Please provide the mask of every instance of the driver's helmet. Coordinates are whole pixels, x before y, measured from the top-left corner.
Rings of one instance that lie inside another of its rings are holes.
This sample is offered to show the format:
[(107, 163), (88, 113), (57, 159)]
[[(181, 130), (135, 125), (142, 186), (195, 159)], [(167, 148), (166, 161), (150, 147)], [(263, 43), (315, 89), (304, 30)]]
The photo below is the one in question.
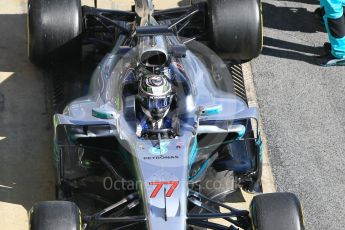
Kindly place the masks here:
[(155, 75), (145, 75), (141, 77), (139, 85), (139, 99), (142, 110), (145, 114), (145, 115), (154, 120), (159, 120), (165, 117), (169, 111), (172, 102), (173, 96), (171, 83), (168, 80), (165, 75)]

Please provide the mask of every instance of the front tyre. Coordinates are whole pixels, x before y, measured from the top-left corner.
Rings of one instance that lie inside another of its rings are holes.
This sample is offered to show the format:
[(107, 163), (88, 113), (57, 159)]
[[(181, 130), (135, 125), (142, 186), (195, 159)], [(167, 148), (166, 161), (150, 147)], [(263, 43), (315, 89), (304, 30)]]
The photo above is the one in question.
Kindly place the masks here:
[(75, 58), (76, 56), (80, 56), (81, 50), (81, 44), (79, 36), (82, 31), (82, 23), (81, 0), (28, 0), (28, 54), (31, 61), (35, 64), (39, 65), (44, 64), (47, 60), (49, 58), (58, 56), (65, 59), (70, 57)]
[(81, 230), (81, 220), (80, 211), (76, 204), (66, 201), (46, 201), (40, 202), (35, 204), (30, 211), (30, 230)]
[(248, 61), (256, 57), (261, 53), (263, 41), (262, 16), (261, 9), (261, 0), (208, 0), (208, 21), (210, 32), (210, 36), (211, 44), (216, 52), (224, 59), (239, 62), (243, 62)]
[(253, 230), (304, 230), (304, 227), (302, 211), (300, 203), (298, 199), (294, 194), (290, 193), (273, 193), (269, 194), (265, 194), (259, 195), (254, 197), (251, 203), (250, 208), (251, 217), (252, 217)]

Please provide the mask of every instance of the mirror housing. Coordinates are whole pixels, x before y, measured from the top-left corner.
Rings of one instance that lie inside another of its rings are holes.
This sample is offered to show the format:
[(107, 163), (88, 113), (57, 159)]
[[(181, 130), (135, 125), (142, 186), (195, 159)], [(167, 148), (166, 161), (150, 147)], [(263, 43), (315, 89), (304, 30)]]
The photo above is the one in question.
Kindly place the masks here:
[(100, 119), (114, 119), (115, 117), (115, 111), (111, 109), (103, 108), (93, 108), (92, 111), (92, 116), (93, 116)]

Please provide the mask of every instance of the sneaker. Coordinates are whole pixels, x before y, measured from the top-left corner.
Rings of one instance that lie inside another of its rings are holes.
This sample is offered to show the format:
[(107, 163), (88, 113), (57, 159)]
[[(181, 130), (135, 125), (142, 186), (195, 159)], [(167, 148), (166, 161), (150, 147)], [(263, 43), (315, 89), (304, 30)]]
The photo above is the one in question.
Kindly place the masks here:
[(328, 54), (318, 57), (318, 64), (321, 66), (327, 67), (334, 66), (345, 66), (345, 58), (338, 58), (334, 57), (331, 53), (328, 53)]
[(331, 53), (332, 48), (331, 43), (327, 42), (325, 42), (323, 46), (323, 48), (326, 54)]
[(324, 14), (324, 9), (319, 7), (314, 11), (314, 17), (319, 21), (320, 21), (321, 24), (324, 24), (323, 18)]

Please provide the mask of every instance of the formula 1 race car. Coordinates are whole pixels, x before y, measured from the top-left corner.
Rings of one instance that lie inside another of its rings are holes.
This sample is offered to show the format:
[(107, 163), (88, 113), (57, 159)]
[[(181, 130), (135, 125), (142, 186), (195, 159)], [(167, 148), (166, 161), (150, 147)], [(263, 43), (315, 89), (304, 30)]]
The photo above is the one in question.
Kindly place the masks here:
[[(248, 61), (259, 54), (262, 44), (262, 37), (260, 3), (256, 0), (214, 0), (193, 2), (191, 6), (155, 11), (151, 0), (136, 0), (132, 11), (105, 10), (87, 6), (81, 7), (80, 0), (30, 0), (28, 12), (29, 44), (29, 57), (36, 64), (43, 66), (57, 58), (67, 62), (81, 58), (82, 45), (91, 44), (106, 53), (92, 75), (87, 95), (73, 100), (64, 109), (62, 113), (54, 115), (54, 160), (57, 174), (56, 187), (57, 201), (47, 201), (36, 203), (30, 211), (30, 230), (113, 229), (149, 229), (154, 230), (217, 229), (304, 230), (301, 207), (296, 196), (289, 193), (278, 193), (258, 195), (254, 197), (249, 211), (236, 209), (225, 204), (239, 188), (251, 193), (262, 192), (261, 180), (262, 162), (261, 138), (257, 123), (258, 111), (253, 107), (248, 107), (241, 84), (228, 69), (229, 63)], [(214, 223), (211, 219), (224, 219), (228, 224)]]

